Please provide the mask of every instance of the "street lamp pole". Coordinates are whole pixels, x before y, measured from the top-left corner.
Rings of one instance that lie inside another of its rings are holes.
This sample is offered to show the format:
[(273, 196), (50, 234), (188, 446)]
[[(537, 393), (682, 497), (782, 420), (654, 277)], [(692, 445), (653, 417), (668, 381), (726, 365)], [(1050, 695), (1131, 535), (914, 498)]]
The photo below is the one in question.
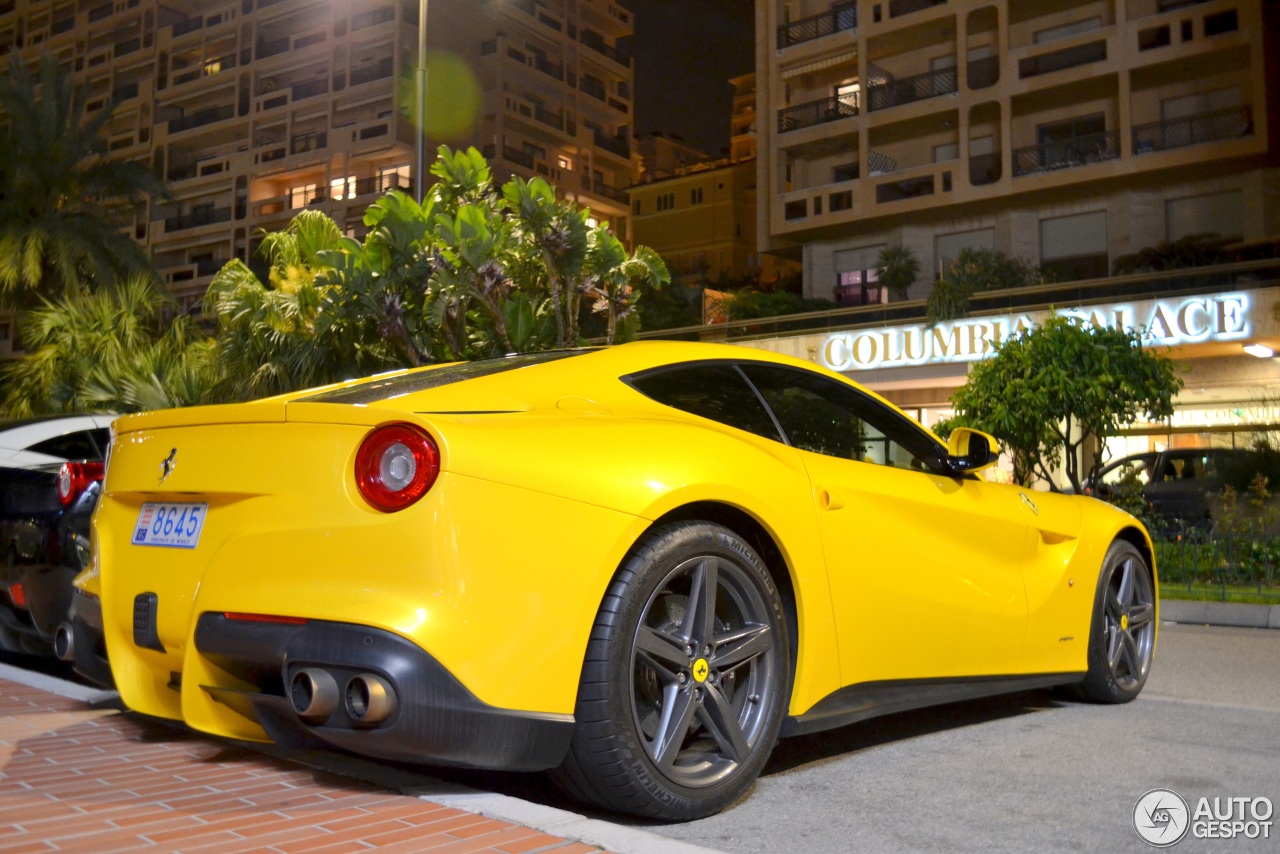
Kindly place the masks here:
[(427, 77), (426, 59), (427, 55), (427, 16), (428, 0), (419, 0), (419, 12), (417, 84), (416, 88), (418, 127), (417, 141), (416, 196), (419, 203), (423, 200), (425, 191), (425, 132)]

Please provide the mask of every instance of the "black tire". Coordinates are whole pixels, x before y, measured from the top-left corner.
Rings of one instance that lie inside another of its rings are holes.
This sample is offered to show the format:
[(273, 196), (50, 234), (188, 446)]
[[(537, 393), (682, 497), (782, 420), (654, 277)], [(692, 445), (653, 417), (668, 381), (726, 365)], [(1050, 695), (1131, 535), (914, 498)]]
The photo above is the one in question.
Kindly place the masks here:
[[(789, 641), (781, 598), (763, 561), (748, 544), (727, 528), (711, 523), (691, 521), (660, 526), (649, 533), (631, 552), (608, 589), (589, 640), (575, 711), (576, 726), (569, 753), (555, 777), (572, 795), (615, 811), (668, 820), (690, 820), (716, 813), (742, 796), (760, 773), (776, 741), (790, 696)], [(710, 600), (711, 609), (696, 605)]]
[(1137, 697), (1146, 682), (1154, 652), (1157, 612), (1152, 572), (1142, 553), (1129, 542), (1117, 539), (1108, 550), (1100, 573), (1093, 611), (1088, 652), (1088, 672), (1079, 689), (1083, 697), (1094, 702), (1111, 704), (1126, 703)]

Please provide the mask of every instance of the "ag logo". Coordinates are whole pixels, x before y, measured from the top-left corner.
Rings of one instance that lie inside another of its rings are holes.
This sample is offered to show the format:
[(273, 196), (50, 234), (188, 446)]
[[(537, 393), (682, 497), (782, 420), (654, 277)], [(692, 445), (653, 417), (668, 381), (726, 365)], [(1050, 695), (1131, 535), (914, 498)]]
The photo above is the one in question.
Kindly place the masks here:
[(158, 483), (162, 484), (173, 471), (176, 467), (176, 457), (177, 449), (173, 448), (165, 459), (161, 462), (160, 466), (161, 474)]
[(1186, 801), (1175, 792), (1165, 789), (1153, 789), (1142, 796), (1135, 805), (1133, 819), (1135, 830), (1145, 842), (1155, 847), (1169, 847), (1181, 841), (1188, 831), (1190, 815)]
[(697, 683), (701, 683), (705, 681), (709, 674), (709, 665), (705, 658), (699, 658), (694, 663), (692, 669), (692, 674)]

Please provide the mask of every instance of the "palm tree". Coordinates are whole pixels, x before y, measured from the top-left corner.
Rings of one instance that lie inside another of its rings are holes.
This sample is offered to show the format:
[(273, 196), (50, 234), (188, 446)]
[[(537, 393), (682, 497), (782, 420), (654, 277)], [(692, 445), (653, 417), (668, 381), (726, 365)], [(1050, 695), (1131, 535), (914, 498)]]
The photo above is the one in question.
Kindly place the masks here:
[(18, 307), (38, 305), (40, 297), (52, 298), (84, 286), (110, 285), (128, 274), (149, 269), (149, 261), (130, 235), (121, 231), (148, 196), (167, 196), (165, 183), (145, 165), (108, 158), (103, 132), (114, 105), (89, 116), (86, 112), (86, 93), (52, 55), (45, 54), (34, 77), (16, 55), (11, 57), (7, 75), (0, 78), (0, 110), (5, 118), (0, 130), (0, 149), (6, 153), (0, 164), (0, 303)]
[(77, 292), (55, 303), (47, 301), (23, 314), (22, 335), (28, 349), (26, 357), (0, 366), (0, 411), (10, 417), (90, 411), (132, 412), (202, 403), (213, 376), (212, 348), (188, 317), (174, 314), (172, 300), (162, 292), (153, 277), (140, 275), (121, 281), (114, 290), (97, 293)]

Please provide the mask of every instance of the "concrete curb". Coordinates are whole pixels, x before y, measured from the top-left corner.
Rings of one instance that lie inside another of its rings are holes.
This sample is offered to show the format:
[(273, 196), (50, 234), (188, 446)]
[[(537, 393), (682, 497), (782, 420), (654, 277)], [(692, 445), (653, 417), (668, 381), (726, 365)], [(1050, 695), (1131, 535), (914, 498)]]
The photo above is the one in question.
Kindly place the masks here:
[(1171, 622), (1223, 626), (1280, 629), (1280, 605), (1216, 602), (1167, 599), (1162, 598), (1160, 602), (1160, 616), (1162, 620)]

